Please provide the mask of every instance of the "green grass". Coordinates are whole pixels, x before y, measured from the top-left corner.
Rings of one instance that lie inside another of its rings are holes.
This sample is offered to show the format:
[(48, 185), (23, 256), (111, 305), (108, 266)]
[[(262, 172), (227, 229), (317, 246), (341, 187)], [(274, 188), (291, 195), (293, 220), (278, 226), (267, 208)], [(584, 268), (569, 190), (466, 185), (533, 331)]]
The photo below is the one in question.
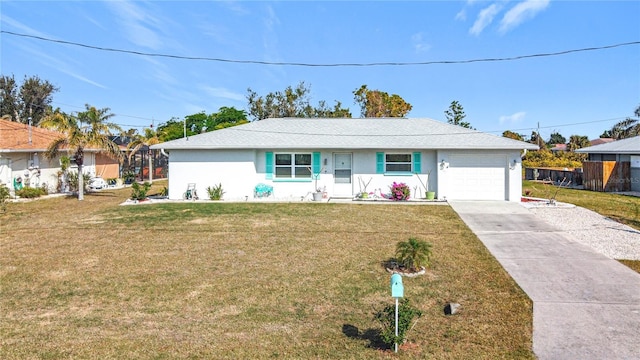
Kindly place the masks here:
[[(603, 192), (562, 188), (558, 190), (556, 186), (528, 181), (523, 181), (523, 193), (529, 193), (533, 197), (549, 199), (555, 196), (556, 200), (562, 202), (570, 203), (593, 211), (636, 229), (640, 231), (640, 198), (636, 197)], [(640, 261), (625, 260), (620, 262), (636, 271), (640, 273)]]
[[(408, 334), (411, 346), (401, 349), (400, 359), (531, 359), (532, 303), (471, 232), (448, 206), (291, 203), (186, 203), (134, 206), (118, 206), (130, 193), (130, 189), (88, 195), (83, 203), (71, 198), (59, 198), (9, 205), (7, 214), (0, 216), (0, 306), (0, 358), (4, 359), (239, 358), (289, 358), (380, 359), (397, 357), (389, 350), (380, 347), (373, 312), (394, 301), (390, 298), (389, 277), (380, 263), (394, 255), (396, 243), (414, 236), (433, 244), (432, 266), (425, 276), (405, 279), (405, 295), (425, 314)], [(460, 315), (445, 317), (442, 306), (452, 301), (463, 304)]]

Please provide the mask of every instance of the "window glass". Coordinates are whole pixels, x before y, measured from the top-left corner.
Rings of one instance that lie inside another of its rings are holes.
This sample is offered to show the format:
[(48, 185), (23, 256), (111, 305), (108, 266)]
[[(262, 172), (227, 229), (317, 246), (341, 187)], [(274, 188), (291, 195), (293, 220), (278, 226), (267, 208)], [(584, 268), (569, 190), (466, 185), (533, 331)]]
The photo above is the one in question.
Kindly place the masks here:
[(312, 155), (309, 153), (292, 154), (280, 153), (275, 155), (275, 178), (311, 178)]
[(275, 173), (276, 178), (291, 178), (292, 173), (291, 171), (291, 167), (282, 167), (276, 166)]
[(311, 154), (295, 154), (295, 164), (298, 166), (311, 166), (312, 162), (312, 158)]
[(291, 154), (276, 154), (276, 165), (291, 165)]
[(412, 154), (385, 154), (385, 172), (411, 172), (412, 168)]

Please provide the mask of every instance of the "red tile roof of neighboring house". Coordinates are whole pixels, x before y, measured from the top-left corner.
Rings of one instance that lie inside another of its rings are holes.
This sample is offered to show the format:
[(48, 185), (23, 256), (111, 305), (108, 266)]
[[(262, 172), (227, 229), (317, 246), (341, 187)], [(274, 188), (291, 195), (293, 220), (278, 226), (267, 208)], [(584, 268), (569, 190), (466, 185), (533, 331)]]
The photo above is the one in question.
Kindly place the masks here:
[(0, 152), (5, 151), (45, 151), (53, 141), (64, 135), (59, 132), (33, 126), (29, 129), (29, 125), (3, 119), (0, 119)]
[(567, 144), (555, 144), (554, 146), (549, 149), (552, 151), (566, 151), (567, 149)]
[[(3, 119), (0, 119), (0, 152), (24, 152), (35, 151), (42, 152), (46, 151), (51, 143), (64, 135), (60, 132), (33, 126), (29, 130), (29, 125)], [(87, 150), (97, 150), (97, 148), (87, 148)]]
[(615, 139), (611, 138), (599, 138), (590, 141), (590, 146), (593, 146), (608, 143), (615, 141)]

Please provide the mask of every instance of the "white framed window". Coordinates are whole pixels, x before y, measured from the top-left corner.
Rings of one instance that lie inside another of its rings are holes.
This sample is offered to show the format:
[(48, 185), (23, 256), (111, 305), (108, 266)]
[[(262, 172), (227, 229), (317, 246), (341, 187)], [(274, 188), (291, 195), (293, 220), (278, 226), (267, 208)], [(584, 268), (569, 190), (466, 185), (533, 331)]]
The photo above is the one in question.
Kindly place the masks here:
[(412, 153), (385, 153), (385, 172), (412, 172)]
[(312, 153), (275, 153), (275, 162), (274, 166), (275, 170), (275, 178), (278, 179), (288, 178), (295, 179), (311, 179)]

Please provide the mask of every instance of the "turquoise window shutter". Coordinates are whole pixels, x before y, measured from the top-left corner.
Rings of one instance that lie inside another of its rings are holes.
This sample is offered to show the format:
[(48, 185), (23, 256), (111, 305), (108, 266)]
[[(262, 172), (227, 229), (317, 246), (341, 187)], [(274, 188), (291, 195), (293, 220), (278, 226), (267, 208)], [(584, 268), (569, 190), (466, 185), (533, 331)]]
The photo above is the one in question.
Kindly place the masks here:
[(377, 152), (376, 155), (376, 173), (380, 174), (384, 173), (384, 153), (382, 152)]
[(313, 152), (312, 155), (312, 168), (313, 172), (312, 176), (316, 179), (320, 177), (319, 176), (321, 171), (321, 153), (319, 152)]
[(416, 173), (422, 173), (421, 166), (421, 153), (419, 152), (414, 152), (413, 155), (413, 172)]
[(265, 179), (270, 180), (274, 179), (273, 178), (273, 171), (274, 157), (273, 152), (266, 152), (265, 155), (265, 163), (266, 167), (265, 172)]

